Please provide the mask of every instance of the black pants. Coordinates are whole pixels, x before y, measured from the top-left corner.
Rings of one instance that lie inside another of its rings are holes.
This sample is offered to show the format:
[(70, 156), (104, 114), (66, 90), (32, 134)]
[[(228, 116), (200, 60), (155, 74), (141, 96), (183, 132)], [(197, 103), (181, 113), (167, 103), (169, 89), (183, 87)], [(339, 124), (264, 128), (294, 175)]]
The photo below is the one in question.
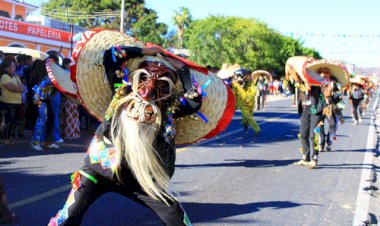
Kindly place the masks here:
[[(81, 169), (86, 173), (96, 178), (97, 183), (94, 182), (86, 177), (87, 176), (80, 175), (80, 184), (79, 188), (74, 188), (74, 184), (65, 205), (62, 210), (60, 210), (56, 216), (50, 220), (50, 225), (71, 226), (79, 226), (81, 223), (84, 215), (87, 210), (99, 197), (108, 192), (115, 192), (123, 195), (155, 212), (165, 225), (176, 226), (180, 226), (187, 225), (188, 219), (184, 211), (178, 201), (168, 201), (170, 206), (159, 200), (156, 200), (147, 195), (141, 188), (134, 179), (132, 180), (125, 180), (129, 183), (124, 185), (117, 182), (113, 181), (101, 176), (91, 169)], [(64, 215), (67, 211), (67, 216)]]
[(18, 111), (20, 104), (14, 104), (2, 103), (3, 107), (4, 105), (5, 113), (4, 118), (4, 122), (6, 125), (6, 127), (4, 133), (4, 138), (8, 140), (15, 137), (16, 129), (17, 125)]
[(314, 140), (314, 134), (315, 136), (314, 130), (317, 126), (318, 123), (322, 120), (322, 116), (320, 115), (316, 115), (308, 113), (308, 111), (304, 110), (302, 112), (300, 122), (301, 120), (300, 131), (300, 138), (302, 147), (302, 151), (303, 155), (307, 156), (305, 160), (309, 161), (312, 159), (317, 159), (318, 157), (318, 150), (316, 150), (316, 146)]
[[(352, 99), (352, 105), (353, 109), (354, 119), (357, 120), (360, 118), (358, 117), (360, 116), (361, 118), (362, 112), (362, 108), (361, 110), (360, 104), (362, 100), (363, 99), (356, 99), (352, 98), (351, 101)], [(359, 109), (359, 114), (361, 114), (358, 116), (358, 111)]]
[(329, 119), (327, 116), (326, 119), (328, 123), (328, 131), (326, 135), (325, 130), (326, 126), (324, 125), (322, 125), (321, 129), (322, 133), (321, 134), (322, 138), (322, 142), (321, 146), (323, 150), (326, 144), (331, 145), (332, 145), (334, 137), (335, 137), (337, 129), (338, 123), (338, 118), (334, 112)]

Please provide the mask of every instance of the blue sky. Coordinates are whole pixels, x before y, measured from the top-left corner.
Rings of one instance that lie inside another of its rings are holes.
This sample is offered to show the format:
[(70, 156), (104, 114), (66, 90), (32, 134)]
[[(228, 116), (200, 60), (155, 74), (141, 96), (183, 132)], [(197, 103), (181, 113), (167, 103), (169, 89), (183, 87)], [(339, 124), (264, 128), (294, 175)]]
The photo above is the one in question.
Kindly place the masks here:
[[(304, 46), (314, 48), (320, 52), (323, 57), (331, 59), (342, 60), (364, 67), (380, 67), (380, 31), (379, 27), (380, 19), (380, 0), (313, 0), (309, 1), (293, 0), (288, 0), (284, 1), (278, 0), (167, 0), (145, 0), (147, 7), (156, 10), (159, 16), (159, 21), (167, 24), (172, 27), (172, 23), (171, 18), (175, 11), (183, 6), (189, 8), (191, 14), (194, 19), (203, 19), (210, 15), (237, 16), (247, 18), (256, 18), (266, 23), (270, 27), (284, 34), (301, 40), (304, 44)], [(28, 3), (39, 5), (42, 0), (27, 0)]]

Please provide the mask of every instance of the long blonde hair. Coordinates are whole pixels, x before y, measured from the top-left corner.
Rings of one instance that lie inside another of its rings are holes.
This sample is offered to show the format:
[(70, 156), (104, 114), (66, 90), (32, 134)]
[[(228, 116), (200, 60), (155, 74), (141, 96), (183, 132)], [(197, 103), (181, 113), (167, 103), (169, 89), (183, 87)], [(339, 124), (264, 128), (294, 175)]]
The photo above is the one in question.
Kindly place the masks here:
[[(163, 200), (168, 205), (168, 200), (173, 200), (174, 198), (168, 190), (169, 177), (163, 166), (162, 160), (153, 146), (161, 125), (162, 118), (160, 109), (152, 102), (143, 101), (133, 93), (130, 94), (116, 103), (115, 113), (111, 123), (111, 138), (116, 150), (116, 166), (120, 166), (123, 158), (125, 158), (126, 162), (140, 186), (151, 198)], [(151, 106), (157, 116), (155, 122), (148, 124), (142, 123), (143, 119), (139, 118), (141, 122), (137, 122), (129, 116), (126, 109), (131, 108), (129, 105), (135, 105), (135, 109), (139, 109), (143, 118), (144, 110), (147, 106)], [(119, 180), (120, 180), (118, 172), (116, 174)]]

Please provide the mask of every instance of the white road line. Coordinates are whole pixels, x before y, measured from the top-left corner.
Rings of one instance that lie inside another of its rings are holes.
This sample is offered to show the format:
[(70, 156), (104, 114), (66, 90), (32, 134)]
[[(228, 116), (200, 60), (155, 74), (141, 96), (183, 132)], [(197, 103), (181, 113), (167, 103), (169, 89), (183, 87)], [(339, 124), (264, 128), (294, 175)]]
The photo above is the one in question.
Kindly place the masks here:
[[(241, 128), (224, 134), (220, 136), (216, 136), (210, 139), (209, 139), (202, 141), (199, 142), (192, 145), (190, 146), (198, 146), (206, 144), (206, 143), (214, 141), (218, 139), (222, 139), (223, 138), (237, 133), (243, 131), (243, 128)], [(290, 115), (294, 115), (292, 114), (287, 113), (277, 117), (268, 119), (269, 120), (258, 123), (258, 125), (262, 125), (271, 122), (273, 122), (281, 118), (283, 118)]]
[(26, 205), (49, 197), (62, 192), (70, 189), (71, 188), (71, 184), (63, 186), (62, 186), (48, 191), (31, 197), (12, 203), (7, 206), (11, 209), (12, 209)]
[(375, 102), (372, 109), (372, 115), (370, 120), (370, 124), (368, 134), (366, 150), (363, 163), (362, 170), (361, 178), (357, 198), (355, 214), (353, 222), (353, 226), (358, 226), (367, 225), (366, 223), (369, 219), (369, 213), (368, 215), (370, 200), (370, 194), (363, 189), (367, 187), (370, 187), (371, 183), (371, 174), (373, 170), (372, 162), (373, 156), (373, 151), (376, 146), (374, 139), (374, 121), (376, 113), (375, 111), (378, 103), (379, 93), (378, 91)]
[[(66, 185), (48, 191), (28, 198), (9, 204), (8, 208), (12, 209), (26, 205), (44, 199), (62, 192), (71, 188), (71, 185)], [(206, 143), (214, 140), (223, 138), (242, 131), (244, 129), (239, 129), (235, 130), (217, 137), (212, 138), (208, 140), (202, 141), (191, 146), (197, 146), (201, 144), (205, 144)], [(258, 123), (260, 125), (266, 124), (266, 123), (275, 121), (281, 118), (285, 117), (292, 114), (285, 114), (278, 117), (267, 119), (269, 120)], [(181, 152), (187, 150), (188, 148), (184, 147), (186, 148), (179, 148), (178, 152)]]

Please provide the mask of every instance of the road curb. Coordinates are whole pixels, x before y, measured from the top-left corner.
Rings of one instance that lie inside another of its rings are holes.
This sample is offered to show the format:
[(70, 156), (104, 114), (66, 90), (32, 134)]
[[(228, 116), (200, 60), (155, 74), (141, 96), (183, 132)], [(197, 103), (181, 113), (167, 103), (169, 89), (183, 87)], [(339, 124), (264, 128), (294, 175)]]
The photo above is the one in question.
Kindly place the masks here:
[(358, 193), (355, 214), (353, 222), (353, 226), (357, 226), (376, 225), (379, 217), (380, 201), (378, 195), (374, 195), (378, 192), (378, 183), (379, 173), (375, 171), (379, 166), (379, 158), (377, 157), (379, 152), (379, 144), (380, 122), (379, 118), (376, 116), (380, 115), (379, 102), (379, 94), (377, 91), (376, 95), (376, 99), (371, 113), (370, 125), (368, 133), (367, 146), (364, 156), (363, 166)]

